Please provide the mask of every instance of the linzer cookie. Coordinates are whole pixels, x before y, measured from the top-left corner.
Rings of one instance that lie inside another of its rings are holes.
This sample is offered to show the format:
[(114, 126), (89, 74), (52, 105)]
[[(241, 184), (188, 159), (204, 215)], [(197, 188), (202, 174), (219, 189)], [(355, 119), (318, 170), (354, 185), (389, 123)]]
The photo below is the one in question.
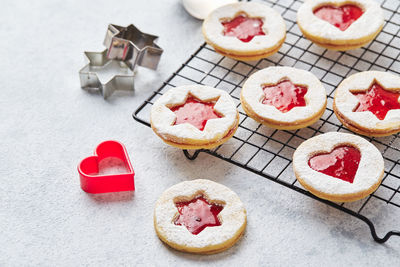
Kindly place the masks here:
[(284, 41), (286, 36), (286, 27), (283, 19), (280, 14), (266, 5), (259, 3), (252, 3), (243, 2), (223, 6), (213, 11), (204, 21), (202, 30), (206, 42), (214, 48), (219, 53), (225, 56), (239, 60), (256, 60), (267, 57), (278, 52)]
[(198, 179), (199, 180), (188, 181), (177, 184), (168, 189), (161, 195), (156, 204), (154, 212), (154, 224), (156, 232), (160, 239), (170, 246), (178, 250), (187, 252), (203, 254), (211, 254), (220, 252), (229, 248), (236, 243), (243, 233), (246, 226), (246, 211), (239, 197), (230, 189), (220, 184), (208, 180)]
[(333, 105), (333, 109), (338, 119), (348, 128), (356, 133), (368, 136), (386, 136), (394, 134), (400, 131), (400, 77), (390, 73), (374, 71), (367, 71), (354, 74), (343, 81), (336, 90)]
[(364, 46), (375, 38), (381, 30), (384, 24), (384, 20), (383, 11), (378, 4), (373, 0), (307, 0), (299, 9), (297, 15), (297, 22), (300, 29), (303, 33), (305, 37), (320, 46), (330, 49), (342, 51), (354, 49)]
[(153, 104), (151, 111), (151, 126), (155, 133), (167, 144), (184, 149), (191, 149), (212, 148), (225, 142), (232, 137), (237, 129), (239, 121), (239, 114), (233, 100), (229, 94), (225, 91), (202, 85), (188, 85), (170, 89)]
[(267, 126), (278, 129), (284, 129), (289, 130), (302, 128), (312, 124), (321, 117), (325, 110), (327, 101), (325, 89), (320, 81), (311, 73), (307, 71), (289, 67), (270, 67), (258, 71), (250, 76), (243, 86), (241, 93), (241, 101), (243, 110), (251, 117), (255, 120)]
[(358, 136), (350, 134), (334, 132), (330, 132), (312, 138), (302, 143), (296, 150), (293, 156), (293, 168), (296, 176), (301, 185), (313, 194), (321, 198), (338, 202), (349, 202), (361, 199), (369, 195), (377, 189), (381, 182), (384, 172), (384, 161), (382, 155), (376, 147), (364, 139)]

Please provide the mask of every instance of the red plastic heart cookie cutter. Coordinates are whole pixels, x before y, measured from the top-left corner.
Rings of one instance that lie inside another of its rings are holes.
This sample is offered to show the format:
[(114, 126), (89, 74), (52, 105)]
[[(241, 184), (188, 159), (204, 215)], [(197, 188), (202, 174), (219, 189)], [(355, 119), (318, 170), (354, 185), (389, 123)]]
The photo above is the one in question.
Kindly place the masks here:
[[(103, 142), (98, 145), (93, 156), (88, 157), (82, 160), (78, 166), (78, 170), (80, 177), (80, 181), (81, 187), (85, 192), (94, 194), (111, 192), (130, 191), (135, 190), (134, 183), (134, 176), (135, 174), (130, 162), (125, 146), (117, 141), (108, 140)], [(123, 161), (126, 169), (126, 173), (110, 174), (99, 174), (99, 163), (105, 158), (117, 158)]]

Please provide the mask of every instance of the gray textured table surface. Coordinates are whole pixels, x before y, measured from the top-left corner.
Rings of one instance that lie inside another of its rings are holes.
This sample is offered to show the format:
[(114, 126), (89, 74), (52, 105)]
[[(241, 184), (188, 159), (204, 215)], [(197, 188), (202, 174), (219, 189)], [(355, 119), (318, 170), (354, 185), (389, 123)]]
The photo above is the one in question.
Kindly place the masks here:
[[(213, 157), (202, 153), (195, 162), (189, 162), (179, 150), (166, 146), (146, 127), (132, 120), (132, 111), (175, 70), (203, 41), (200, 29), (202, 23), (188, 16), (177, 0), (149, 1), (44, 1), (4, 1), (0, 12), (1, 35), (0, 52), (1, 57), (0, 136), (0, 266), (38, 265), (42, 266), (113, 265), (204, 265), (209, 264), (222, 266), (237, 265), (345, 265), (349, 266), (364, 265), (396, 266), (400, 260), (400, 239), (394, 237), (383, 246), (373, 242), (366, 224), (345, 214)], [(200, 256), (181, 253), (168, 248), (157, 237), (154, 231), (152, 214), (155, 201), (166, 188), (179, 182), (197, 178), (206, 178), (222, 183), (235, 191), (245, 204), (248, 212), (248, 225), (244, 237), (232, 248), (220, 254), (208, 256)], [(83, 50), (101, 50), (106, 27), (109, 22), (122, 25), (133, 23), (143, 30), (160, 36), (159, 43), (165, 50), (157, 72), (140, 68), (136, 80), (136, 90), (132, 95), (111, 97), (106, 103), (100, 95), (88, 93), (80, 89), (78, 71), (83, 65)], [(81, 190), (76, 166), (81, 159), (91, 154), (98, 143), (108, 139), (115, 139), (125, 143), (136, 172), (136, 192), (89, 196)]]

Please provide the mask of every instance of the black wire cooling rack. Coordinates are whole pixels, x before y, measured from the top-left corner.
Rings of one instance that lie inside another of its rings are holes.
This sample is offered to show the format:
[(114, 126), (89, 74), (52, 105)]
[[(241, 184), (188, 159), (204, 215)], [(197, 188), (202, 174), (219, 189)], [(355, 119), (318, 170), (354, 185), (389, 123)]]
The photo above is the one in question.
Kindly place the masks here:
[[(265, 2), (281, 13), (287, 24), (288, 31), (286, 41), (278, 53), (268, 58), (253, 62), (245, 62), (237, 61), (221, 56), (205, 43), (133, 113), (134, 119), (149, 126), (150, 109), (155, 100), (172, 87), (197, 83), (211, 86), (228, 91), (236, 103), (240, 113), (240, 124), (235, 136), (226, 143), (212, 150), (183, 151), (187, 159), (194, 160), (200, 152), (204, 152), (224, 160), (342, 211), (360, 219), (368, 225), (375, 242), (384, 243), (393, 235), (400, 236), (400, 231), (386, 231), (390, 229), (400, 229), (400, 135), (398, 134), (383, 138), (368, 138), (379, 149), (385, 159), (385, 172), (383, 181), (378, 190), (365, 199), (350, 203), (335, 203), (321, 199), (309, 193), (297, 181), (292, 170), (292, 154), (300, 143), (316, 135), (331, 131), (348, 132), (336, 118), (332, 109), (333, 92), (339, 83), (346, 77), (356, 72), (370, 70), (388, 71), (400, 75), (400, 37), (398, 37), (400, 30), (400, 0), (381, 0), (386, 20), (383, 30), (375, 40), (364, 48), (346, 52), (336, 52), (320, 48), (303, 37), (296, 24), (296, 12), (303, 1), (293, 0), (266, 0)], [(320, 120), (309, 127), (292, 131), (273, 130), (257, 123), (244, 113), (240, 105), (240, 92), (242, 84), (251, 74), (260, 69), (274, 65), (290, 66), (310, 71), (322, 81), (328, 93), (328, 107)], [(386, 228), (382, 238), (378, 236), (375, 226)]]

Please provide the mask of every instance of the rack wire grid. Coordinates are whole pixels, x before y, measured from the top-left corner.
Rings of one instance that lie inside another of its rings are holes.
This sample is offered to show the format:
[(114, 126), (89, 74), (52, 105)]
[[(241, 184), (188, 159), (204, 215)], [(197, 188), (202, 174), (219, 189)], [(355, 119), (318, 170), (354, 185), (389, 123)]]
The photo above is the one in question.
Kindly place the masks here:
[[(151, 106), (162, 94), (172, 87), (196, 83), (212, 86), (229, 92), (237, 105), (240, 115), (239, 127), (233, 138), (224, 144), (212, 150), (183, 151), (187, 159), (194, 160), (200, 152), (204, 152), (231, 163), (349, 214), (362, 220), (369, 226), (373, 240), (384, 244), (392, 235), (400, 236), (399, 226), (400, 210), (400, 134), (382, 138), (366, 138), (378, 148), (384, 157), (385, 167), (383, 182), (375, 192), (365, 199), (350, 203), (336, 203), (321, 199), (309, 193), (298, 183), (292, 169), (292, 155), (300, 143), (316, 135), (332, 131), (349, 132), (337, 119), (332, 109), (333, 93), (340, 82), (353, 73), (369, 70), (377, 70), (390, 72), (400, 75), (400, 37), (398, 37), (400, 30), (400, 0), (381, 0), (381, 5), (385, 13), (385, 24), (383, 30), (375, 40), (363, 48), (345, 52), (330, 51), (317, 46), (303, 37), (296, 23), (296, 13), (303, 1), (295, 0), (265, 0), (264, 2), (282, 14), (287, 24), (287, 36), (284, 44), (278, 53), (267, 58), (252, 62), (243, 62), (230, 59), (217, 53), (205, 43), (169, 78), (133, 113), (134, 119), (148, 126)], [(257, 70), (276, 65), (290, 66), (310, 71), (320, 79), (327, 90), (328, 100), (327, 109), (319, 121), (306, 128), (291, 131), (271, 129), (256, 122), (247, 116), (240, 106), (240, 90), (244, 81)], [(376, 231), (376, 225), (385, 229), (383, 237), (379, 237)]]

